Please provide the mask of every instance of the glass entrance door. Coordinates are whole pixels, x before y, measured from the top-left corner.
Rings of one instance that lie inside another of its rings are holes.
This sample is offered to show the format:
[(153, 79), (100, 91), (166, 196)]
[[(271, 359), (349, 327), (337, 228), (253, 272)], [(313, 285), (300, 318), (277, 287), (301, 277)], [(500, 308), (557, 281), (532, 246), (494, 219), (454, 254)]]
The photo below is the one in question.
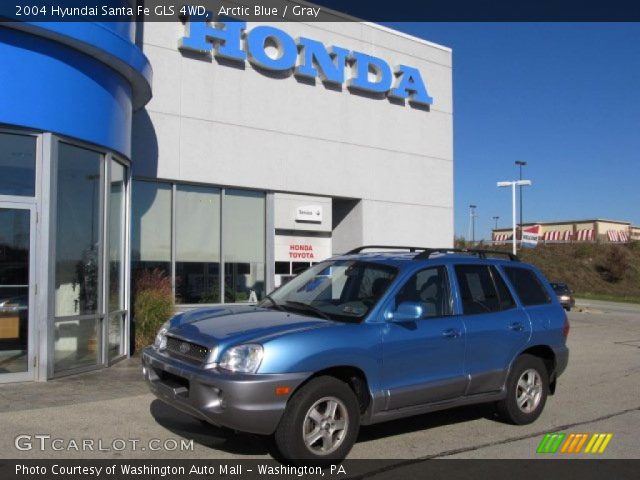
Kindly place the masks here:
[(33, 340), (33, 328), (32, 324), (33, 310), (33, 251), (34, 213), (33, 206), (0, 202), (0, 382), (24, 381), (33, 379)]

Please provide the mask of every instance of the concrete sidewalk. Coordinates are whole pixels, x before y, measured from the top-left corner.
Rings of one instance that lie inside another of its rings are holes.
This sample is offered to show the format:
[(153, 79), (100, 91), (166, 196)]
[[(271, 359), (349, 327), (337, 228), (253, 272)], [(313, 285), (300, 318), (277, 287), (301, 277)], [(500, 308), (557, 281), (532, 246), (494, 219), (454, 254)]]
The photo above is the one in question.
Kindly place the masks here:
[(0, 413), (25, 410), (29, 410), (78, 404), (103, 400), (110, 400), (135, 396), (147, 393), (148, 389), (144, 383), (141, 371), (141, 362), (138, 355), (128, 359), (123, 360), (109, 368), (43, 382), (0, 384)]

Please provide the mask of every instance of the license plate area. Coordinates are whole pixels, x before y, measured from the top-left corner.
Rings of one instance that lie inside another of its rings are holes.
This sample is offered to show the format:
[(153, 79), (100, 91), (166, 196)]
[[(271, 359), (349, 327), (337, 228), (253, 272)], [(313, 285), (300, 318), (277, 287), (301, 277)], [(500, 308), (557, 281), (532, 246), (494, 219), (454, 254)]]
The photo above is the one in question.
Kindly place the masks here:
[(164, 370), (153, 368), (158, 378), (157, 382), (167, 389), (171, 390), (174, 395), (179, 396), (187, 397), (189, 393), (190, 383), (188, 379)]

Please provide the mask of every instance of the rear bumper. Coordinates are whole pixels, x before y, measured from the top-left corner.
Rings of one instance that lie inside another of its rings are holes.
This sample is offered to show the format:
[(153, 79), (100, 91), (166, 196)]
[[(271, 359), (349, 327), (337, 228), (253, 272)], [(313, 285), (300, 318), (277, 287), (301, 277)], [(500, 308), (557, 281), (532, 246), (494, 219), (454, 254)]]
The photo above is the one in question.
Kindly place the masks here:
[(554, 348), (554, 350), (556, 361), (554, 376), (554, 379), (557, 379), (566, 369), (568, 363), (569, 355), (569, 350), (567, 346), (558, 347)]
[(559, 300), (559, 301), (563, 308), (568, 309), (575, 307), (575, 299), (571, 298), (568, 300)]
[(159, 399), (188, 414), (213, 424), (245, 432), (266, 435), (273, 434), (285, 409), (289, 396), (276, 396), (275, 391), (276, 387), (289, 387), (291, 393), (310, 375), (306, 373), (269, 374), (235, 374), (222, 372), (214, 368), (209, 369), (170, 357), (159, 352), (148, 346), (142, 353), (143, 374), (150, 389)]

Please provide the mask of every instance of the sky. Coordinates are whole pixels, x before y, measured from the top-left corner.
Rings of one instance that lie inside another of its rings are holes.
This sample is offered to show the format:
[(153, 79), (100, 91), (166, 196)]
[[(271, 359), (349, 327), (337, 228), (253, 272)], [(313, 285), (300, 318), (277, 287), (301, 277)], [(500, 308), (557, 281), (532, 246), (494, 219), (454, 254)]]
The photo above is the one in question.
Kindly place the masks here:
[[(511, 190), (497, 187), (495, 182), (519, 178), (515, 160), (527, 161), (522, 177), (534, 183), (523, 191), (523, 222), (603, 218), (628, 221), (640, 226), (640, 24), (564, 23), (544, 24), (516, 23), (384, 23), (393, 28), (453, 48), (454, 152), (454, 197), (455, 233), (469, 238), (469, 204), (476, 204), (476, 239), (490, 239), (495, 216), (499, 216), (499, 227), (511, 227)], [(429, 72), (423, 70), (422, 75), (428, 86)]]

